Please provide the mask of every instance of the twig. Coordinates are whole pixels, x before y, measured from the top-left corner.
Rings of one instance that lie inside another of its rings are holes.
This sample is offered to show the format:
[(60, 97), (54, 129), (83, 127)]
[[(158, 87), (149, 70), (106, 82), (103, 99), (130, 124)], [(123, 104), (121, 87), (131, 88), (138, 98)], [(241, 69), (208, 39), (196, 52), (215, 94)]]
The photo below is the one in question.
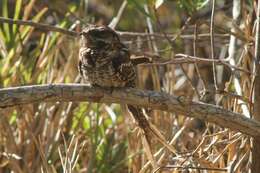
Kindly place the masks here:
[[(230, 64), (225, 61), (226, 60), (214, 59), (215, 60), (205, 58), (197, 57), (184, 54), (176, 54), (175, 56), (176, 58), (174, 59), (166, 60), (162, 62), (157, 62), (145, 64), (140, 64), (140, 66), (144, 66), (159, 65), (179, 64), (186, 63), (197, 63), (212, 64), (210, 63), (214, 62), (219, 65), (225, 65), (225, 66), (230, 68), (231, 70), (235, 70), (240, 71), (246, 73), (250, 75), (252, 73), (249, 71), (244, 69)], [(140, 57), (144, 57), (142, 56), (137, 56)], [(147, 54), (146, 56), (148, 56)], [(162, 57), (161, 59), (163, 59)]]
[(161, 92), (149, 91), (145, 91), (137, 89), (127, 88), (109, 90), (100, 88), (93, 88), (86, 85), (76, 84), (49, 84), (47, 85), (35, 85), (0, 89), (0, 108), (15, 106), (32, 103), (43, 102), (41, 101), (50, 102), (87, 101), (107, 103), (113, 103), (130, 104), (142, 107), (149, 107), (153, 109), (161, 110), (183, 115), (197, 118), (217, 124), (221, 126), (236, 130), (248, 135), (258, 137), (260, 136), (260, 122), (256, 121), (234, 112), (222, 108), (218, 106), (213, 105), (200, 102), (194, 102), (189, 99), (185, 99), (184, 97), (177, 97)]
[(186, 166), (176, 166), (168, 165), (170, 166), (166, 166), (160, 167), (153, 172), (154, 173), (155, 173), (162, 169), (182, 169), (186, 170), (187, 169), (192, 169), (201, 170), (216, 171), (227, 172), (227, 169), (223, 168), (216, 168), (202, 167)]
[[(158, 68), (154, 66), (151, 67), (152, 79), (155, 91), (156, 90), (160, 90), (161, 88), (160, 84), (161, 86), (160, 80), (159, 71), (163, 70), (162, 69), (161, 67)], [(149, 40), (148, 44), (150, 44), (150, 46), (155, 54), (158, 55), (159, 55), (158, 50), (158, 48), (155, 41), (154, 40), (154, 36), (148, 36), (148, 40)], [(153, 25), (150, 17), (146, 17), (146, 23), (148, 28), (148, 32), (152, 34), (154, 33)], [(147, 14), (151, 14), (149, 8), (150, 7), (146, 4), (144, 4), (144, 10), (145, 10)]]
[(124, 0), (121, 6), (120, 7), (120, 8), (116, 16), (116, 17), (113, 18), (109, 25), (109, 27), (113, 28), (111, 29), (115, 29), (115, 28), (119, 22), (122, 16), (124, 10), (127, 5), (127, 0)]
[[(57, 27), (47, 24), (45, 24), (37, 22), (22, 20), (15, 20), (10, 18), (0, 17), (0, 23), (7, 23), (11, 24), (24, 25), (34, 27), (41, 30), (58, 32), (71, 36), (76, 37), (80, 34), (74, 31), (70, 31), (59, 27)], [(152, 33), (136, 32), (119, 31), (115, 31), (121, 36), (138, 36), (143, 37), (152, 36), (161, 38), (165, 38), (164, 34), (156, 33), (150, 34)], [(210, 34), (206, 33), (202, 34), (198, 34), (198, 39), (211, 37), (210, 36)], [(193, 39), (193, 35), (180, 35), (181, 38), (186, 39)], [(229, 34), (215, 34), (215, 36), (225, 38), (229, 36)], [(167, 36), (170, 37), (174, 37), (178, 36), (176, 34), (168, 33), (167, 32)]]
[[(143, 37), (152, 36), (160, 38), (164, 38), (165, 40), (165, 35), (163, 34), (157, 33), (153, 33), (137, 32), (121, 31), (117, 31), (117, 33), (121, 36), (134, 36), (138, 37), (136, 36)], [(166, 33), (167, 36), (171, 38), (173, 38), (174, 36), (174, 38), (178, 36), (183, 39), (192, 39), (195, 37), (192, 35), (188, 34), (178, 35), (178, 33), (176, 34), (170, 33)], [(204, 39), (206, 39), (210, 37), (210, 34), (208, 33), (204, 33), (202, 34), (198, 34), (198, 39), (206, 38)], [(229, 34), (215, 34), (216, 37), (226, 38), (229, 37)]]
[[(214, 22), (215, 6), (215, 0), (212, 0), (212, 9), (211, 18), (210, 29), (210, 33), (211, 37), (210, 35), (211, 41), (210, 39), (211, 43), (211, 58), (213, 61), (215, 56), (214, 53), (215, 55), (214, 50)], [(218, 88), (217, 83), (216, 70), (216, 66), (214, 61), (212, 62), (213, 64), (213, 74), (215, 89), (217, 90)]]
[[(195, 24), (194, 31), (193, 47), (193, 56), (196, 57), (197, 55), (197, 47), (196, 45), (198, 37), (197, 24)], [(201, 76), (201, 75), (197, 62), (194, 63), (194, 64), (196, 72), (197, 72), (199, 80), (201, 81), (203, 89), (205, 90), (206, 89), (205, 85), (206, 86), (204, 81)]]
[[(254, 67), (253, 71), (255, 75), (256, 85), (260, 85), (260, 81), (257, 80), (260, 80), (259, 73), (260, 75), (260, 64), (259, 66), (260, 60), (260, 1), (258, 1), (257, 10), (256, 26), (255, 43), (255, 50), (254, 54), (255, 58)], [(260, 98), (256, 98), (260, 95), (260, 91), (255, 90), (255, 96), (257, 101), (256, 106), (259, 106), (260, 104)], [(257, 108), (257, 111), (255, 111), (255, 116), (256, 114), (259, 120), (260, 118), (260, 108)], [(255, 86), (258, 87), (260, 86)]]
[(37, 23), (32, 21), (16, 20), (2, 17), (0, 17), (0, 23), (5, 23), (21, 25), (25, 25), (34, 27), (41, 30), (50, 31), (58, 32), (71, 36), (75, 37), (78, 36), (78, 33), (74, 31), (70, 31), (59, 27), (57, 27), (50, 25), (41, 23)]

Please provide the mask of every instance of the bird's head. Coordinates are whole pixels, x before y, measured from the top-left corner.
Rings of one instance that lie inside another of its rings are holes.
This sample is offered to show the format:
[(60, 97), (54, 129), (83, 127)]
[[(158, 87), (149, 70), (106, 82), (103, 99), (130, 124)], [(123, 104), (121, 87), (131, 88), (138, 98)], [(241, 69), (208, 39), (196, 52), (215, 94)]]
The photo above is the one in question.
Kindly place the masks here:
[(120, 42), (119, 38), (115, 31), (110, 28), (107, 26), (89, 26), (85, 28), (84, 28), (80, 34), (82, 39), (83, 44), (88, 47), (102, 48), (107, 45), (112, 45), (117, 43)]

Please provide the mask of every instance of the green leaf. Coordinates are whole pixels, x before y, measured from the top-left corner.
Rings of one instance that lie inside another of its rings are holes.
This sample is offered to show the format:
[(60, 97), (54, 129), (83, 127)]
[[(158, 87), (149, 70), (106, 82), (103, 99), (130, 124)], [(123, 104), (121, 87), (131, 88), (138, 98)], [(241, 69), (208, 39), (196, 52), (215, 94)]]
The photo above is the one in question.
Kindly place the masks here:
[[(22, 4), (22, 0), (17, 0), (16, 3), (14, 17), (15, 21), (17, 19), (19, 19), (21, 8)], [(13, 27), (13, 33), (16, 33), (17, 29), (17, 25), (14, 24)]]
[(12, 124), (16, 122), (17, 116), (17, 112), (18, 111), (14, 110), (11, 115), (10, 120), (9, 118), (9, 123)]
[[(9, 24), (5, 23), (4, 22), (3, 27), (5, 36), (6, 40), (5, 40), (7, 44), (10, 40), (10, 33)], [(2, 13), (3, 11), (3, 17), (8, 18), (8, 2), (7, 0), (3, 0)]]

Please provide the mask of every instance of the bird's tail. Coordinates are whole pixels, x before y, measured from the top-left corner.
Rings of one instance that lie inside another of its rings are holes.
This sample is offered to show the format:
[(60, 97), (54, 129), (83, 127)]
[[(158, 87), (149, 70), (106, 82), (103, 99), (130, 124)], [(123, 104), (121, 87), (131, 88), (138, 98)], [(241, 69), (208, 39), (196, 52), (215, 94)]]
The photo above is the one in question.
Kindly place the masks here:
[(152, 137), (151, 130), (149, 123), (142, 111), (142, 109), (136, 106), (131, 105), (127, 105), (128, 110), (129, 110), (134, 118), (137, 122), (139, 127), (143, 130), (145, 135), (148, 140), (149, 141), (150, 141)]
[(171, 145), (170, 145), (164, 137), (156, 127), (150, 123), (149, 122), (146, 118), (141, 108), (137, 106), (129, 105), (127, 105), (128, 109), (131, 113), (134, 118), (137, 122), (139, 127), (144, 131), (144, 134), (147, 139), (147, 142), (150, 143), (153, 136), (157, 140), (163, 145), (176, 155), (177, 155), (176, 149)]

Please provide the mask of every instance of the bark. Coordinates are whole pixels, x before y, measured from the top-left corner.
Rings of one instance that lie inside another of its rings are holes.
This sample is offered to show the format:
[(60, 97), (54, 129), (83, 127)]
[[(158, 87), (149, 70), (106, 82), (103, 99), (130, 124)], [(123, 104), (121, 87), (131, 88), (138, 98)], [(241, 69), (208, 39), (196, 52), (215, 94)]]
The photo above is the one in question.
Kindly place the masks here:
[(86, 101), (108, 103), (118, 103), (135, 105), (143, 107), (148, 107), (155, 109), (172, 112), (174, 112), (179, 115), (193, 117), (214, 123), (223, 127), (229, 128), (251, 136), (258, 137), (260, 136), (260, 122), (256, 121), (234, 112), (222, 108), (217, 106), (200, 102), (195, 102), (185, 98), (186, 97), (176, 97), (166, 93), (151, 91), (145, 91), (137, 89), (128, 88), (122, 89), (109, 89), (95, 88), (79, 84), (50, 84), (46, 85), (39, 85), (15, 87), (11, 88), (0, 89), (0, 108), (20, 105), (24, 104), (40, 102), (75, 101)]

